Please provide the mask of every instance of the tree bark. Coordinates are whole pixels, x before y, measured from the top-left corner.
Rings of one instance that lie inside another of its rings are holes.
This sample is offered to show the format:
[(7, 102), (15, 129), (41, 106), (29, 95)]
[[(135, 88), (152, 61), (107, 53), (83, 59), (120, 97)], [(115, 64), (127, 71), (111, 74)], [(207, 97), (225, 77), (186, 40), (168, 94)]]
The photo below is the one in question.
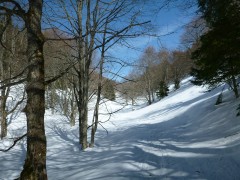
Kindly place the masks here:
[[(1, 139), (3, 139), (7, 134), (7, 104), (6, 106), (8, 96), (9, 96), (10, 87), (3, 87), (5, 88), (1, 89), (0, 106), (0, 110), (1, 114), (0, 118), (1, 122)], [(8, 68), (9, 64), (7, 62), (9, 57), (5, 54), (7, 53), (6, 51), (8, 50), (4, 50), (3, 56), (1, 64), (1, 70), (2, 80), (9, 78), (9, 71), (8, 73), (9, 66)]]
[[(79, 118), (78, 116), (79, 122), (79, 142), (82, 146), (81, 149), (86, 149), (88, 145), (87, 144), (87, 105), (88, 99), (85, 98), (87, 92), (88, 94), (87, 87), (88, 89), (86, 82), (88, 74), (87, 76), (86, 71), (87, 73), (86, 66), (86, 56), (84, 56), (84, 40), (82, 36), (83, 32), (82, 23), (82, 14), (83, 4), (83, 0), (78, 0), (77, 3), (77, 8), (78, 28), (78, 32), (80, 36), (80, 38), (78, 41), (78, 54), (79, 68), (77, 74), (78, 72), (78, 104)], [(85, 49), (87, 48), (85, 45)]]
[(2, 139), (7, 136), (7, 112), (8, 114), (6, 107), (7, 109), (6, 105), (9, 92), (10, 89), (7, 87), (8, 88), (3, 88), (1, 91), (1, 96), (0, 101), (1, 101), (0, 105), (1, 117), (0, 116), (1, 122), (1, 139)]
[(19, 179), (23, 180), (47, 180), (46, 161), (46, 140), (44, 124), (45, 104), (45, 94), (44, 71), (44, 64), (43, 49), (44, 39), (41, 30), (41, 22), (42, 12), (43, 0), (29, 0), (29, 9), (26, 15), (25, 22), (27, 30), (28, 48), (27, 52), (28, 58), (28, 71), (26, 88), (27, 96), (27, 104), (24, 110), (26, 114), (27, 118), (27, 152), (24, 167)]

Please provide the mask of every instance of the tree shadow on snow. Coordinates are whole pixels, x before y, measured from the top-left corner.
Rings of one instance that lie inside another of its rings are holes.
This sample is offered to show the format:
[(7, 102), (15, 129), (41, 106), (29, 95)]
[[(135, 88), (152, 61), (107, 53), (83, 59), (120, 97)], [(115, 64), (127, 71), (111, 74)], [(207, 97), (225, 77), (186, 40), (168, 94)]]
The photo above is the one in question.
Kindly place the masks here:
[[(87, 180), (100, 179), (104, 180), (139, 179), (211, 179), (215, 180), (240, 179), (240, 148), (239, 135), (240, 127), (236, 120), (234, 112), (222, 112), (225, 106), (233, 106), (228, 109), (233, 109), (234, 104), (227, 104), (224, 106), (214, 106), (215, 100), (214, 92), (210, 92), (202, 95), (194, 99), (157, 111), (153, 111), (143, 117), (147, 119), (160, 117), (161, 113), (173, 113), (180, 108), (189, 107), (185, 112), (169, 120), (158, 123), (137, 125), (121, 131), (111, 132), (108, 135), (96, 137), (96, 147), (89, 149), (85, 152), (65, 150), (62, 146), (62, 152), (55, 157), (49, 160), (48, 173), (49, 171), (49, 179), (83, 179)], [(77, 146), (76, 142), (66, 135), (67, 132), (55, 128), (54, 131), (63, 139), (73, 145)], [(99, 130), (99, 134), (104, 133)]]

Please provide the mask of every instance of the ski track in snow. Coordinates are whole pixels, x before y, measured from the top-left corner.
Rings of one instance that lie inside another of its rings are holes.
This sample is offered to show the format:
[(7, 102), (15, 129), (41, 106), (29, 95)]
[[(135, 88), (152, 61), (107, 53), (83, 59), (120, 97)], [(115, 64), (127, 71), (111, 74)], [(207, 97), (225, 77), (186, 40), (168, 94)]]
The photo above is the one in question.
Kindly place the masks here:
[[(46, 133), (48, 142), (47, 146), (47, 168), (49, 180), (123, 180), (154, 179), (159, 180), (184, 179), (235, 180), (240, 179), (240, 127), (239, 118), (235, 116), (238, 103), (230, 92), (224, 91), (224, 103), (217, 106), (213, 105), (221, 88), (216, 89), (211, 92), (205, 92), (204, 88), (198, 87), (191, 85), (188, 78), (183, 81), (180, 89), (172, 93), (167, 97), (158, 102), (146, 107), (140, 106), (134, 112), (130, 106), (113, 115), (110, 120), (103, 124), (109, 133), (107, 134), (105, 130), (100, 126), (96, 135), (96, 144), (94, 148), (89, 148), (83, 152), (79, 150), (78, 139), (78, 123), (75, 127), (70, 127), (69, 122), (60, 114), (51, 115), (50, 111), (46, 111)], [(25, 156), (26, 150), (25, 141), (22, 141), (12, 150), (6, 153), (0, 152), (0, 159), (1, 163), (0, 174), (0, 180), (10, 180), (16, 178), (21, 171)], [(20, 135), (26, 131), (25, 116), (21, 115), (20, 117), (9, 125), (9, 137)], [(121, 107), (118, 103), (106, 102), (110, 110), (114, 111)], [(1, 148), (8, 146), (11, 142), (6, 140), (0, 143)], [(107, 117), (101, 116), (101, 121), (107, 120)], [(102, 108), (103, 113), (107, 111)]]

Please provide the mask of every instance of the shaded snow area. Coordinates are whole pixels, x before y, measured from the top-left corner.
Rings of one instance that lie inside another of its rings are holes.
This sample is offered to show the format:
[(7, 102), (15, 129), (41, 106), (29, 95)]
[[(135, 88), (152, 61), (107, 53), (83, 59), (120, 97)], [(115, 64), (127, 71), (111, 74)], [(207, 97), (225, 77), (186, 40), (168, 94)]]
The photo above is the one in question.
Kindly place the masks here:
[[(89, 148), (83, 152), (79, 150), (78, 141), (78, 125), (71, 127), (65, 117), (60, 114), (51, 115), (51, 111), (46, 111), (47, 154), (47, 167), (49, 180), (128, 180), (155, 179), (159, 180), (164, 179), (198, 179), (221, 180), (235, 180), (240, 179), (240, 118), (236, 116), (236, 109), (239, 101), (234, 98), (233, 93), (226, 90), (223, 94), (223, 103), (217, 106), (214, 105), (218, 95), (222, 88), (216, 89), (207, 93), (205, 88), (194, 86), (190, 84), (189, 79), (185, 79), (180, 89), (172, 92), (167, 97), (156, 103), (150, 106), (145, 106), (133, 107), (137, 110), (132, 111), (132, 107), (128, 106), (112, 115), (109, 121), (102, 124), (108, 131), (108, 134), (100, 125), (96, 137), (96, 144), (94, 148)], [(9, 152), (5, 153), (0, 152), (0, 180), (7, 180), (16, 178), (21, 171), (26, 151), (25, 141), (24, 140)], [(14, 120), (9, 126), (9, 137), (20, 135), (26, 130), (25, 123), (25, 116), (21, 115), (19, 118)], [(113, 102), (107, 102), (101, 106), (103, 114), (106, 112), (106, 104), (109, 111), (115, 111), (121, 108), (120, 104)], [(0, 143), (1, 147), (11, 144), (6, 140)], [(104, 122), (108, 118), (101, 115), (100, 120)], [(89, 115), (89, 123), (91, 119)]]

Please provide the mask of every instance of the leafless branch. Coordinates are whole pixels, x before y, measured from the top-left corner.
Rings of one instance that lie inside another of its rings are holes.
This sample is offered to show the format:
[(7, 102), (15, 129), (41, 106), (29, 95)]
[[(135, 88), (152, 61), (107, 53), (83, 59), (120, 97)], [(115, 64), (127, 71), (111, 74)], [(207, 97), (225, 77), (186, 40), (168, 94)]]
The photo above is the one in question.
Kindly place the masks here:
[(7, 113), (9, 114), (13, 113), (20, 104), (24, 101), (25, 97), (25, 90), (23, 96), (21, 100), (17, 102), (13, 108), (14, 109), (12, 109)]
[(0, 86), (0, 89), (4, 89), (4, 88), (13, 86), (19, 84), (24, 83), (27, 79), (28, 78), (23, 78), (23, 79), (13, 82), (5, 84), (5, 85)]
[(108, 132), (106, 128), (99, 122), (99, 124), (106, 132), (108, 135)]
[(17, 143), (18, 142), (27, 136), (27, 133), (19, 137), (15, 138), (14, 139), (13, 144), (9, 147), (6, 149), (0, 149), (1, 152), (7, 152), (13, 148)]

